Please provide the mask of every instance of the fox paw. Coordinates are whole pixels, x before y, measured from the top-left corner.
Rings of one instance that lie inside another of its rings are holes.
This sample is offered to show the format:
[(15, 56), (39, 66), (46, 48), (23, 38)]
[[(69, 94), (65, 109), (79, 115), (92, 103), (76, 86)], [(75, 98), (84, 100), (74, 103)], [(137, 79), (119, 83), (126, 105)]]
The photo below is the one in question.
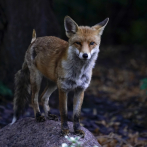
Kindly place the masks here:
[(82, 130), (75, 130), (75, 135), (79, 136), (83, 138), (84, 138), (85, 134), (86, 133)]
[(45, 117), (40, 114), (42, 113), (38, 112), (36, 114), (36, 121), (39, 122), (44, 122), (45, 121)]
[(53, 120), (58, 121), (58, 116), (54, 115), (55, 114), (48, 113), (48, 117), (46, 117), (50, 120)]
[(69, 134), (69, 129), (62, 129), (61, 131), (61, 135), (64, 136), (65, 136)]

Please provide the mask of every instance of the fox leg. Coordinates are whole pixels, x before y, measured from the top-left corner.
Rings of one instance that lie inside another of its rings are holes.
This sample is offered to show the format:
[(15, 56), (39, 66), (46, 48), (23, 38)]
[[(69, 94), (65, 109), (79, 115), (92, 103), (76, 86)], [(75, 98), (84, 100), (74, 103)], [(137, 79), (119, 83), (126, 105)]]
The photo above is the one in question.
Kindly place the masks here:
[(83, 137), (84, 137), (84, 133), (85, 135), (84, 131), (81, 130), (80, 121), (81, 106), (82, 106), (84, 95), (84, 90), (79, 88), (75, 90), (74, 98), (73, 103), (73, 119), (74, 123), (73, 127), (74, 127), (75, 134), (77, 134)]
[(41, 74), (38, 70), (34, 68), (33, 70), (30, 70), (30, 79), (32, 94), (31, 98), (32, 102), (32, 105), (34, 110), (34, 114), (36, 118), (36, 119), (38, 122), (42, 122), (45, 121), (45, 117), (41, 115), (38, 102), (38, 97), (41, 83), (42, 79), (42, 75)]
[(48, 102), (49, 100), (50, 95), (54, 92), (57, 88), (56, 84), (52, 82), (48, 82), (48, 84), (45, 89), (43, 93), (42, 94), (41, 99), (45, 113), (45, 115), (48, 119), (53, 120), (58, 120), (58, 117), (57, 116), (52, 114), (49, 112), (50, 110)]
[(64, 90), (59, 89), (59, 105), (61, 120), (61, 131), (62, 135), (67, 135), (69, 132), (69, 128), (67, 122), (67, 92), (62, 91)]

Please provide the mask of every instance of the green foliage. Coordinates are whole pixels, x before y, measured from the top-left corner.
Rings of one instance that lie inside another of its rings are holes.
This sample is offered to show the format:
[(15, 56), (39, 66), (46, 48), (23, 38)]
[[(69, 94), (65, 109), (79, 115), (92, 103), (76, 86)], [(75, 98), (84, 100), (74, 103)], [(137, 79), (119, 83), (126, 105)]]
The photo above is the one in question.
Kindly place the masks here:
[(4, 96), (9, 95), (7, 96), (12, 96), (13, 95), (11, 90), (1, 82), (0, 83), (0, 94)]
[(107, 17), (111, 18), (110, 19), (110, 20), (107, 27), (107, 31), (103, 32), (108, 34), (103, 36), (103, 42), (106, 44), (117, 44), (122, 45), (120, 44), (126, 45), (130, 44), (134, 45), (147, 45), (146, 37), (147, 31), (147, 13), (146, 9), (147, 1), (145, 0), (140, 1), (126, 0), (74, 0), (54, 0), (54, 9), (58, 20), (61, 27), (62, 38), (65, 39), (65, 32), (63, 28), (63, 20), (66, 14), (67, 15), (68, 15), (76, 21), (78, 25), (86, 25), (90, 26), (94, 25), (98, 23)]
[(140, 89), (142, 90), (146, 90), (146, 94), (147, 92), (147, 78), (145, 78), (141, 80), (141, 84)]
[[(83, 146), (82, 142), (79, 141), (80, 137), (74, 137), (76, 138), (72, 137), (65, 136), (65, 137), (71, 144), (72, 145), (68, 145), (65, 143), (62, 144), (62, 147), (84, 147), (84, 144)], [(97, 147), (99, 146), (95, 146), (93, 147)]]
[(146, 35), (147, 32), (143, 30), (147, 30), (147, 24), (145, 20), (135, 20), (137, 21), (133, 21), (131, 27), (131, 31), (130, 29), (132, 36), (133, 36), (132, 41), (137, 42), (137, 41), (141, 43), (143, 39), (144, 41), (144, 38), (146, 38), (147, 33)]

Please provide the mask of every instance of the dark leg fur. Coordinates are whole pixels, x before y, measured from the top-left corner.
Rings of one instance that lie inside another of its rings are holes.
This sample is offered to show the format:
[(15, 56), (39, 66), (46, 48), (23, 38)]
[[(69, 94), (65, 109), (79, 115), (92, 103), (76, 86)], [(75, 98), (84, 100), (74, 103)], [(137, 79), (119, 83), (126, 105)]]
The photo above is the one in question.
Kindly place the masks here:
[(74, 125), (73, 125), (75, 133), (76, 134), (82, 137), (84, 137), (85, 134), (83, 130), (81, 130), (80, 121), (81, 106), (82, 106), (84, 95), (84, 90), (79, 88), (80, 89), (76, 89), (75, 92), (74, 98), (74, 102), (73, 113), (74, 111), (73, 117)]
[(46, 117), (50, 120), (53, 120), (58, 121), (58, 116), (55, 115), (50, 113), (49, 111), (48, 113), (48, 117)]
[(44, 122), (45, 121), (45, 117), (40, 114), (42, 113), (38, 112), (36, 114), (36, 121), (39, 122)]
[(74, 127), (73, 125), (75, 133), (75, 134), (80, 136), (83, 137), (84, 137), (85, 134), (83, 130), (81, 130), (80, 121), (80, 117), (78, 115), (74, 115)]
[(59, 105), (61, 120), (61, 134), (63, 135), (67, 135), (69, 132), (69, 128), (67, 122), (67, 93), (63, 91), (60, 89), (59, 90)]
[(40, 122), (45, 121), (45, 117), (43, 115), (42, 117), (40, 111), (39, 106), (38, 99), (40, 87), (42, 79), (42, 76), (36, 68), (36, 66), (35, 68), (32, 64), (32, 68), (30, 70), (30, 78), (32, 97), (31, 95), (32, 105), (34, 110), (34, 114), (36, 118), (37, 121)]

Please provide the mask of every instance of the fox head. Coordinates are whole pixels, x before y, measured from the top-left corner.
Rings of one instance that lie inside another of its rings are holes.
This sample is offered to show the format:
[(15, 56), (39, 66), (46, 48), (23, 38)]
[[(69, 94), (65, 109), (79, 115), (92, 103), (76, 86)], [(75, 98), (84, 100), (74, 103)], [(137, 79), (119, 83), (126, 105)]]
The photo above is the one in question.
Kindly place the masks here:
[(109, 20), (109, 18), (107, 18), (103, 21), (91, 27), (85, 26), (78, 26), (74, 20), (73, 20), (68, 16), (66, 16), (64, 20), (64, 25), (66, 34), (69, 39), (69, 49), (73, 52), (81, 59), (86, 60), (90, 59), (92, 55), (99, 52), (99, 47), (101, 39), (101, 34), (102, 36), (103, 31)]

